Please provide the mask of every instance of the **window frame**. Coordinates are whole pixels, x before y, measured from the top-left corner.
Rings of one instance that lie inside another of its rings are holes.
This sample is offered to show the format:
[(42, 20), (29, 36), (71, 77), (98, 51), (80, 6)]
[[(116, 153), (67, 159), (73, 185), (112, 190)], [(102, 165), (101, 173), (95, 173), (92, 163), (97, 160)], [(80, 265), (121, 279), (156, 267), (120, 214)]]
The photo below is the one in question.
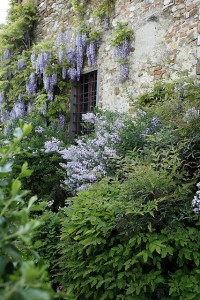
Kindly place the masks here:
[[(71, 138), (73, 138), (77, 135), (81, 133), (80, 132), (76, 132), (75, 124), (74, 120), (74, 116), (75, 112), (74, 113), (74, 108), (76, 104), (76, 99), (78, 91), (79, 85), (80, 85), (80, 81), (77, 81), (72, 84), (71, 94), (70, 105), (70, 119), (69, 134)], [(96, 100), (95, 107), (98, 107), (99, 103), (99, 71), (97, 68), (93, 68), (89, 70), (87, 70), (82, 72), (81, 75), (82, 76), (88, 75), (90, 73), (96, 72)], [(88, 111), (86, 112), (90, 112), (92, 111)]]

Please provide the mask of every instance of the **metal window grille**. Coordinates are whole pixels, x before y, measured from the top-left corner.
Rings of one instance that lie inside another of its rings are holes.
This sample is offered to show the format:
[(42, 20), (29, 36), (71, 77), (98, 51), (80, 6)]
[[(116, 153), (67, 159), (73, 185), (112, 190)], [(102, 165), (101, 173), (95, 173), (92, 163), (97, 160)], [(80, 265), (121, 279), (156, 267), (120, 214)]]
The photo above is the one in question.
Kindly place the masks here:
[(96, 107), (97, 89), (97, 71), (93, 71), (93, 72), (82, 74), (79, 82), (77, 82), (77, 85), (74, 90), (73, 101), (73, 121), (72, 119), (73, 125), (73, 134), (76, 135), (82, 133), (87, 133), (90, 131), (83, 127), (82, 122), (82, 114), (89, 112), (93, 112), (95, 105)]

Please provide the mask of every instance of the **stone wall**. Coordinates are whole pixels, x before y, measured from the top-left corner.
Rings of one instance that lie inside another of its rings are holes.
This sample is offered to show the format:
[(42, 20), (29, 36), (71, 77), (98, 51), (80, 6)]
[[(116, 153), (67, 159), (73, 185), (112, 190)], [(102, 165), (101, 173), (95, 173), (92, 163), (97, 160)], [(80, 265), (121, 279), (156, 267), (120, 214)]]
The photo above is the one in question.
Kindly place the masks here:
[[(167, 80), (175, 77), (178, 72), (189, 70), (192, 75), (200, 74), (200, 0), (116, 0), (115, 9), (109, 30), (104, 30), (102, 42), (99, 49), (97, 66), (99, 73), (99, 106), (105, 108), (121, 111), (127, 111), (129, 108), (129, 103), (130, 95), (135, 96), (143, 92), (156, 80), (162, 78)], [(60, 29), (67, 26), (73, 25), (75, 21), (70, 0), (38, 0), (38, 7), (39, 19), (35, 34), (37, 42), (43, 39), (55, 39)], [(130, 67), (129, 78), (123, 83), (119, 83), (118, 76), (118, 64), (114, 58), (114, 50), (110, 43), (115, 25), (118, 21), (128, 23), (129, 27), (133, 29), (134, 33), (134, 38), (132, 39), (131, 52), (129, 62)], [(88, 9), (84, 20), (94, 29), (102, 28), (98, 20), (92, 14), (93, 9), (97, 0), (91, 1), (87, 5)], [(88, 69), (86, 65), (85, 70)]]

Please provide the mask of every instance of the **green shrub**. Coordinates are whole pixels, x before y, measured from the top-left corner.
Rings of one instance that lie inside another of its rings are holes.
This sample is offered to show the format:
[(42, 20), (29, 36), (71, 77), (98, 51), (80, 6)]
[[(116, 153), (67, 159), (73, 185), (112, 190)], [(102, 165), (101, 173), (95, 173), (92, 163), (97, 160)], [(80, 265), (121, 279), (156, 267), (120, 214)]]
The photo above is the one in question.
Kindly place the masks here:
[(13, 160), (14, 156), (20, 154), (19, 142), (31, 131), (31, 126), (26, 124), (21, 128), (16, 128), (14, 132), (14, 138), (12, 142), (4, 140), (4, 146), (1, 147), (0, 152), (0, 299), (5, 300), (9, 299), (16, 300), (20, 299), (25, 300), (33, 300), (37, 299), (46, 300), (51, 299), (50, 292), (50, 287), (48, 283), (46, 268), (41, 262), (36, 265), (34, 262), (31, 250), (31, 239), (33, 232), (40, 224), (37, 220), (30, 219), (29, 216), (30, 211), (33, 204), (37, 198), (33, 197), (27, 199), (28, 192), (26, 190), (22, 190), (22, 184), (21, 179), (31, 175), (31, 172), (28, 168), (26, 162), (21, 166), (17, 175), (13, 176), (13, 168), (14, 164)]
[(194, 183), (188, 177), (183, 164), (176, 151), (173, 147), (170, 151), (157, 152), (153, 149), (146, 149), (143, 154), (129, 153), (129, 156), (120, 162), (120, 169), (117, 173), (118, 179), (105, 179), (94, 185), (87, 191), (79, 193), (77, 197), (73, 197), (73, 202), (65, 211), (60, 245), (61, 255), (59, 262), (63, 283), (66, 288), (69, 299), (175, 299), (190, 294), (193, 299), (199, 299), (199, 291), (195, 288), (190, 291), (185, 285), (184, 279), (180, 289), (173, 287), (173, 279), (178, 278), (178, 270), (182, 270), (182, 276), (186, 281), (191, 271), (193, 275), (193, 286), (200, 276), (196, 271), (198, 267), (200, 255), (198, 242), (200, 238), (198, 226), (194, 224), (196, 219), (191, 212), (191, 197)]

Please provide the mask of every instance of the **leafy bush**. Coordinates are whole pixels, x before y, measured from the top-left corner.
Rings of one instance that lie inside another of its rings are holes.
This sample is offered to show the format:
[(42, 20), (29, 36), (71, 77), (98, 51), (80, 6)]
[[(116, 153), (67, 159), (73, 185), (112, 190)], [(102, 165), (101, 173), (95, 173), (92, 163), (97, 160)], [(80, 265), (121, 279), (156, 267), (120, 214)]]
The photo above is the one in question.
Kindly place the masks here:
[(33, 260), (26, 260), (25, 257), (33, 257), (31, 250), (31, 246), (30, 242), (34, 230), (38, 227), (39, 223), (37, 220), (30, 219), (29, 215), (32, 205), (36, 201), (37, 197), (32, 197), (26, 202), (25, 202), (28, 192), (21, 189), (22, 185), (21, 179), (31, 175), (31, 171), (27, 168), (27, 163), (24, 163), (20, 168), (17, 176), (13, 177), (13, 160), (14, 156), (20, 153), (19, 142), (32, 130), (30, 125), (25, 124), (22, 128), (16, 128), (14, 132), (14, 138), (12, 142), (4, 140), (4, 146), (1, 147), (0, 152), (0, 238), (0, 299), (4, 300), (9, 299), (15, 300), (19, 299), (30, 300), (40, 299), (47, 300), (51, 298), (50, 293), (50, 287), (48, 283), (46, 268), (43, 264), (40, 263), (36, 266)]
[[(161, 152), (150, 149), (146, 149), (143, 154), (132, 153), (120, 163), (120, 168), (117, 174), (118, 179), (107, 178), (92, 186), (89, 191), (81, 192), (73, 199), (73, 203), (65, 210), (60, 246), (62, 255), (59, 260), (61, 273), (63, 277), (63, 284), (66, 288), (68, 299), (138, 299), (174, 299), (188, 297), (196, 300), (200, 295), (194, 284), (199, 280), (198, 268), (200, 256), (198, 242), (200, 238), (199, 231), (199, 225), (191, 211), (191, 198), (194, 182), (189, 179), (183, 163), (179, 157), (178, 151), (173, 148), (169, 151), (165, 150)], [(193, 276), (187, 289), (186, 282), (190, 272)], [(174, 277), (183, 286), (179, 289), (174, 283)], [(179, 278), (181, 269), (182, 283)], [(190, 290), (189, 285), (194, 286), (194, 289)]]

